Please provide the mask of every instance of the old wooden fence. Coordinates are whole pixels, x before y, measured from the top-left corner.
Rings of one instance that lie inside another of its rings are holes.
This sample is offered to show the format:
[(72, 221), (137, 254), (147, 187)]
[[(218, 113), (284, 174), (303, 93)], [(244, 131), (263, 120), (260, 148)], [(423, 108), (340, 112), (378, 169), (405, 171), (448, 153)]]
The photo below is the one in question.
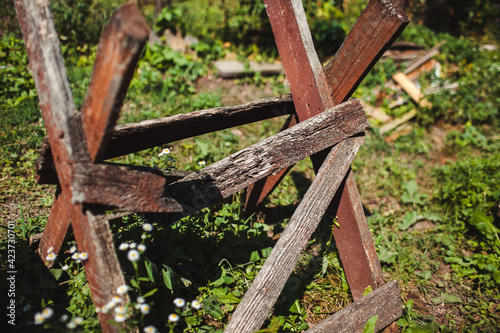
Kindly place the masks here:
[[(314, 230), (325, 213), (339, 217), (334, 235), (348, 282), (355, 302), (312, 328), (307, 332), (360, 332), (369, 318), (378, 315), (377, 330), (398, 328), (393, 323), (401, 314), (402, 309), (397, 282), (385, 283), (350, 165), (364, 139), (363, 132), (369, 125), (359, 101), (349, 98), (368, 72), (409, 22), (404, 12), (390, 0), (371, 0), (333, 59), (323, 69), (316, 55), (301, 0), (265, 0), (266, 8), (292, 94), (252, 102), (239, 106), (223, 107), (114, 127), (149, 31), (146, 22), (137, 8), (130, 2), (118, 8), (103, 31), (88, 92), (80, 111), (75, 108), (48, 0), (14, 0), (24, 37), (48, 138), (37, 163), (37, 178), (40, 183), (57, 185), (56, 197), (38, 248), (39, 254), (44, 261), (49, 248), (58, 253), (63, 245), (70, 223), (79, 249), (90, 254), (85, 269), (93, 300), (100, 308), (112, 298), (117, 287), (125, 282), (114, 248), (113, 239), (104, 211), (116, 208), (128, 211), (165, 213), (165, 223), (190, 214), (247, 188), (246, 211), (255, 210), (294, 164), (311, 156), (316, 173), (314, 180), (258, 275), (231, 318), (225, 332), (240, 333), (258, 331), (269, 314)], [(291, 115), (281, 132), (194, 173), (176, 171), (166, 174), (152, 168), (103, 163), (104, 160), (206, 133), (283, 115)], [(98, 316), (104, 332), (117, 332), (120, 328), (110, 324), (110, 314), (100, 312)], [(369, 285), (375, 290), (363, 298), (363, 293)]]

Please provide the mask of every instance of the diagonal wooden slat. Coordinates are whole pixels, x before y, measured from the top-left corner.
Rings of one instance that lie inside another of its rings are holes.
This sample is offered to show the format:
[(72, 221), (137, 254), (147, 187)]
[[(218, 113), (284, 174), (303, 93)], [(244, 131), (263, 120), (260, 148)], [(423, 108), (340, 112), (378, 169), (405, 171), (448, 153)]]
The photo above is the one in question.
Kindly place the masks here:
[(258, 331), (265, 321), (299, 259), (302, 251), (306, 246), (312, 234), (316, 229), (358, 150), (364, 140), (364, 135), (347, 139), (332, 148), (325, 161), (289, 222), (251, 286), (238, 306), (224, 332), (244, 333)]
[[(103, 30), (101, 41), (98, 49), (90, 86), (82, 107), (83, 127), (91, 162), (95, 162), (100, 160), (110, 138), (122, 104), (139, 58), (149, 34), (147, 24), (139, 11), (133, 4), (129, 3), (120, 7), (115, 11)], [(39, 246), (38, 252), (44, 261), (46, 257), (48, 248), (52, 248), (55, 253), (59, 252), (68, 231), (70, 220), (68, 211), (62, 208), (60, 196), (56, 196)], [(44, 160), (49, 160), (52, 171), (53, 158)]]

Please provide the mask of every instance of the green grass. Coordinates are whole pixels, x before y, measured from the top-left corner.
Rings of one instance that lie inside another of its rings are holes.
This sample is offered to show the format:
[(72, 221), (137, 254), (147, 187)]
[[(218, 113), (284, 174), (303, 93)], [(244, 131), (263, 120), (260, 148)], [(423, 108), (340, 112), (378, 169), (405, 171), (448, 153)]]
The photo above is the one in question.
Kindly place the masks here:
[[(433, 107), (421, 110), (407, 131), (391, 141), (384, 140), (375, 128), (371, 128), (352, 166), (354, 171), (385, 278), (398, 280), (405, 311), (398, 323), (402, 332), (495, 332), (500, 321), (499, 287), (500, 283), (499, 263), (500, 143), (498, 129), (498, 51), (482, 52), (474, 40), (435, 33), (420, 26), (410, 26), (400, 38), (430, 47), (444, 39), (448, 40), (437, 59), (443, 66), (444, 77), (423, 76), (420, 84), (424, 87), (447, 80), (461, 83), (456, 94), (444, 93), (430, 97)], [(268, 199), (262, 211), (249, 216), (242, 212), (243, 192), (170, 225), (163, 223), (159, 214), (132, 214), (110, 220), (116, 248), (129, 288), (132, 304), (128, 311), (128, 324), (143, 327), (153, 325), (162, 331), (209, 332), (222, 331), (230, 316), (260, 269), (314, 177), (311, 162), (307, 159), (297, 164)], [(16, 298), (20, 331), (62, 331), (78, 317), (81, 332), (99, 332), (99, 326), (82, 266), (71, 259), (70, 246), (76, 244), (71, 236), (50, 272), (45, 268), (29, 244), (29, 238), (44, 230), (55, 188), (35, 184), (35, 165), (38, 151), (45, 133), (21, 41), (13, 35), (2, 37), (0, 52), (1, 79), (0, 84), (0, 158), (1, 265), (4, 270), (9, 263), (7, 255), (9, 222), (15, 222), (16, 246)], [(144, 53), (127, 97), (119, 123), (134, 122), (223, 105), (225, 100), (239, 99), (241, 90), (260, 97), (285, 93), (284, 77), (248, 77), (227, 85), (213, 79), (215, 88), (198, 84), (200, 78), (213, 76), (208, 59), (222, 57), (226, 51), (264, 59), (277, 57), (267, 44), (254, 40), (222, 50), (222, 40), (211, 35), (224, 27), (224, 15), (235, 15), (246, 27), (240, 36), (255, 28), (265, 32), (266, 27), (251, 21), (252, 15), (260, 15), (261, 7), (248, 5), (240, 7), (234, 1), (225, 14), (221, 8), (203, 3), (211, 11), (189, 12), (188, 1), (178, 7), (204, 39), (196, 55), (183, 56), (166, 47), (153, 46)], [(352, 302), (341, 264), (331, 236), (334, 221), (324, 218), (308, 245), (265, 325), (268, 332), (298, 332), (324, 319)], [(117, 158), (117, 162), (194, 171), (221, 159), (279, 131), (285, 119), (272, 119), (169, 144), (171, 154), (158, 157), (163, 146)], [(83, 102), (90, 78), (96, 46), (72, 45), (63, 49), (76, 106)], [(355, 95), (365, 101), (375, 103), (373, 88), (386, 82), (396, 70), (395, 63), (376, 64)], [(305, 3), (309, 12), (345, 20), (344, 31), (362, 6), (360, 0), (341, 12), (329, 2), (320, 7), (312, 2)], [(122, 247), (133, 242), (147, 246), (139, 261), (131, 262)], [(54, 316), (40, 325), (34, 325), (35, 314), (47, 307), (53, 308)], [(175, 307), (174, 298), (200, 301), (202, 309)], [(134, 307), (142, 295), (151, 308), (147, 315)], [(173, 312), (183, 319), (174, 324), (165, 320)], [(410, 105), (392, 111), (394, 116), (403, 113), (414, 107)], [(203, 16), (215, 14), (216, 20), (203, 24)], [(8, 289), (5, 279), (0, 282), (2, 291)], [(142, 226), (150, 224), (154, 231), (146, 232)], [(148, 20), (152, 22), (151, 8), (147, 8)], [(58, 320), (63, 314), (69, 317), (64, 323)], [(233, 31), (231, 20), (225, 33)], [(325, 27), (319, 22), (317, 34)]]

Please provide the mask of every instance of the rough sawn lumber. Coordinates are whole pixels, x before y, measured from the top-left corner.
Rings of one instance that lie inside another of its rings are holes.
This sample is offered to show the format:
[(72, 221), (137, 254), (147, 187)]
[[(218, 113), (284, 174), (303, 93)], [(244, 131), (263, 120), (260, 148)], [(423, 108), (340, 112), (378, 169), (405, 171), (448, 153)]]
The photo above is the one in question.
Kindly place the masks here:
[[(110, 138), (111, 131), (114, 126), (139, 57), (148, 37), (148, 29), (145, 21), (138, 9), (134, 5), (129, 3), (118, 8), (112, 15), (108, 24), (104, 27), (95, 62), (90, 86), (84, 101), (82, 109), (82, 121), (89, 154), (92, 162), (100, 161), (104, 150)], [(70, 218), (67, 211), (60, 202), (61, 196), (57, 194), (53, 204), (39, 245), (38, 252), (44, 261), (46, 257), (48, 248), (52, 248), (55, 253), (59, 251), (68, 231)], [(53, 179), (52, 183), (57, 184), (57, 176), (52, 167), (53, 162), (50, 150), (46, 150), (44, 160), (50, 161), (50, 173), (48, 179)], [(45, 262), (50, 266), (52, 262)]]
[[(184, 208), (178, 217), (187, 215), (240, 191), (261, 178), (279, 171), (317, 152), (334, 145), (342, 140), (365, 130), (369, 125), (360, 102), (356, 99), (352, 99), (285, 131), (281, 132), (202, 169), (167, 186), (165, 179), (159, 172), (145, 172), (128, 167), (127, 172), (124, 166), (119, 167), (110, 165), (82, 165), (78, 170), (73, 187), (74, 194), (73, 203), (88, 203), (104, 205), (113, 205), (131, 210), (146, 211), (156, 211), (164, 198), (172, 198)], [(163, 206), (165, 211), (176, 209), (174, 202), (170, 201)], [(93, 181), (93, 172), (97, 172), (99, 177)], [(124, 207), (119, 203), (125, 201), (130, 206)], [(147, 200), (151, 201), (151, 206), (147, 207)], [(126, 175), (130, 170), (130, 176)]]
[(238, 306), (224, 332), (250, 333), (258, 330), (264, 323), (290, 275), (296, 266), (302, 252), (308, 243), (312, 234), (316, 229), (332, 199), (341, 183), (353, 159), (364, 140), (364, 136), (348, 138), (332, 148), (315, 178), (290, 220), (260, 271)]
[[(26, 48), (28, 55), (44, 121), (62, 191), (60, 197), (70, 217), (79, 252), (88, 252), (89, 258), (84, 265), (87, 279), (95, 307), (101, 307), (113, 297), (118, 286), (123, 285), (125, 281), (115, 252), (109, 225), (103, 220), (102, 216), (82, 205), (73, 205), (69, 202), (72, 195), (72, 180), (74, 175), (73, 164), (90, 162), (90, 157), (86, 147), (82, 125), (75, 107), (60, 47), (48, 0), (15, 0), (15, 5), (18, 18), (25, 41)], [(111, 313), (105, 314), (101, 312), (98, 315), (103, 332), (118, 332), (121, 327), (110, 324), (113, 318)]]
[[(212, 132), (293, 113), (295, 108), (290, 94), (276, 97), (263, 99), (236, 106), (220, 107), (204, 110), (194, 111), (187, 114), (180, 114), (164, 118), (149, 120), (117, 126), (113, 131), (105, 153), (102, 159), (107, 159), (124, 155), (184, 139)], [(37, 181), (41, 184), (57, 184), (57, 178), (52, 167), (52, 161), (49, 144), (45, 142), (41, 150), (40, 156), (37, 162)]]
[(375, 333), (380, 331), (402, 316), (402, 306), (399, 289), (398, 285), (396, 281), (389, 281), (384, 285), (375, 290), (353, 303), (306, 331), (306, 333), (355, 333), (362, 332), (368, 320), (374, 316), (378, 316), (375, 328)]

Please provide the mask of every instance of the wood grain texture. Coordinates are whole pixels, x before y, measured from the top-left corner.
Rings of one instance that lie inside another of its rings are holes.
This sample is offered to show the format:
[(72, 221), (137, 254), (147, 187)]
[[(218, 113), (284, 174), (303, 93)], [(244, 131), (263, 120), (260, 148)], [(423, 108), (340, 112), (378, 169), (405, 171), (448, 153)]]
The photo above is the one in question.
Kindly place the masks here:
[(315, 178), (270, 254), (262, 268), (233, 314), (225, 332), (243, 333), (256, 331), (262, 326), (299, 259), (301, 253), (306, 246), (312, 234), (316, 229), (351, 164), (353, 159), (364, 140), (364, 136), (348, 138), (332, 148)]
[(336, 104), (344, 101), (350, 97), (374, 65), (409, 23), (409, 19), (401, 8), (391, 0), (370, 0), (367, 6), (361, 14), (339, 50), (329, 63), (325, 67), (325, 73), (330, 90), (331, 97)]
[[(79, 251), (89, 253), (89, 258), (85, 265), (86, 274), (93, 300), (96, 306), (102, 306), (112, 298), (117, 287), (125, 283), (115, 252), (108, 224), (99, 216), (80, 205), (74, 205), (70, 204), (73, 173), (73, 164), (80, 162), (89, 162), (90, 158), (87, 150), (80, 118), (75, 108), (49, 4), (48, 0), (15, 0), (15, 7), (23, 34), (44, 121), (52, 151), (53, 158), (61, 186), (61, 193), (60, 197), (70, 217)], [(99, 318), (103, 332), (118, 332), (120, 327), (111, 325), (112, 315), (100, 313)]]
[[(356, 22), (338, 51), (324, 69), (326, 80), (330, 90), (329, 94), (335, 104), (348, 100), (366, 75), (407, 25), (409, 21), (406, 15), (389, 0), (371, 0)], [(248, 189), (245, 205), (245, 211), (250, 212), (255, 211), (274, 189), (287, 172), (284, 171), (278, 175), (265, 178)], [(284, 48), (285, 56), (296, 55), (297, 61), (304, 61), (314, 58), (309, 52), (309, 56), (299, 55), (294, 52), (288, 52), (285, 44)], [(272, 29), (282, 29), (286, 26), (276, 25)], [(324, 80), (320, 79), (315, 82), (322, 85)], [(314, 65), (318, 62), (313, 60)], [(287, 39), (294, 39), (292, 36)], [(288, 31), (293, 33), (293, 29)]]
[(127, 197), (128, 209), (144, 208), (148, 201), (156, 208), (164, 198), (172, 198), (182, 206), (183, 210), (180, 214), (172, 214), (172, 218), (179, 218), (199, 210), (238, 192), (257, 180), (274, 173), (307, 157), (316, 152), (332, 146), (344, 139), (361, 132), (369, 126), (361, 105), (358, 100), (353, 99), (327, 111), (300, 124), (244, 149), (203, 169), (165, 187), (163, 176), (157, 171), (146, 172), (137, 170), (133, 174), (130, 166), (126, 171), (115, 166), (99, 167), (98, 177), (93, 184), (93, 176), (91, 166), (76, 167), (80, 172), (75, 178), (73, 203), (111, 204), (117, 205), (122, 199), (115, 196)]
[(266, 10), (271, 24), (278, 49), (289, 84), (291, 93), (299, 120), (303, 121), (333, 106), (325, 76), (320, 62), (316, 54), (301, 0), (265, 0)]
[(113, 208), (119, 208), (130, 211), (138, 212), (179, 213), (183, 210), (179, 203), (173, 199), (164, 197), (163, 193), (167, 185), (172, 182), (179, 179), (178, 176), (170, 177), (159, 170), (154, 168), (107, 164), (98, 164), (84, 163), (75, 165), (75, 176), (73, 184), (73, 191), (72, 204), (90, 204), (103, 206), (108, 209)]
[(353, 299), (357, 300), (361, 298), (366, 288), (370, 286), (375, 289), (381, 286), (385, 283), (373, 240), (367, 223), (359, 193), (354, 178), (352, 170), (349, 170), (344, 182), (340, 188), (329, 209), (329, 213), (333, 216), (337, 216), (338, 227), (334, 227), (333, 234), (335, 241)]
[[(191, 137), (267, 119), (292, 114), (295, 110), (291, 94), (276, 97), (263, 99), (236, 106), (222, 107), (196, 111), (186, 114), (180, 114), (168, 117), (117, 126), (113, 131), (108, 147), (103, 158), (107, 159), (135, 152)], [(57, 184), (57, 177), (54, 173), (50, 151), (50, 146), (47, 142), (42, 145), (40, 156), (37, 161), (37, 182), (41, 184)]]
[(92, 77), (86, 97), (82, 105), (82, 112), (83, 126), (91, 161), (98, 161), (102, 160), (129, 86), (143, 48), (149, 36), (149, 29), (144, 18), (136, 6), (131, 3), (127, 3), (117, 9), (113, 14), (103, 30), (93, 69)]
[(306, 333), (355, 333), (362, 332), (368, 320), (374, 316), (378, 316), (375, 328), (375, 332), (379, 332), (396, 320), (402, 316), (402, 306), (399, 289), (398, 285), (396, 281), (390, 281), (383, 286), (373, 291), (364, 297), (353, 303), (306, 331)]
[[(109, 140), (138, 60), (149, 33), (147, 25), (139, 10), (133, 4), (129, 3), (118, 8), (113, 14), (103, 30), (94, 66), (90, 86), (82, 107), (83, 127), (90, 159), (94, 162), (100, 160)], [(38, 251), (43, 260), (47, 255), (46, 250), (51, 247), (57, 254), (61, 247), (69, 227), (69, 215), (60, 202), (59, 196), (56, 196), (40, 244)], [(44, 163), (49, 171), (47, 183), (57, 184), (58, 180), (53, 168), (53, 162), (47, 139), (45, 140), (46, 148), (36, 163), (41, 165), (42, 170)], [(46, 262), (50, 267), (53, 262)]]

